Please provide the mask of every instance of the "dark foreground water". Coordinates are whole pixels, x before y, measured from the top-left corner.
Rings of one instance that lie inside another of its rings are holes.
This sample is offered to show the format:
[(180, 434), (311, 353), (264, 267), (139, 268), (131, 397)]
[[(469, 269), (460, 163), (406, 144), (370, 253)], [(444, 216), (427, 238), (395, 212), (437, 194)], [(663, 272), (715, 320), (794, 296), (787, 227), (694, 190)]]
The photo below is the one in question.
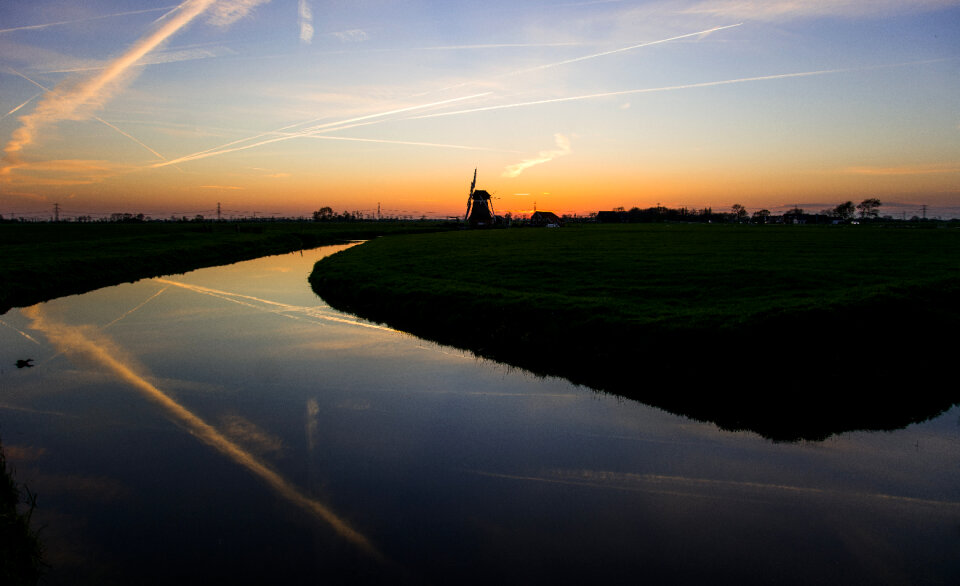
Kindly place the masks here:
[[(343, 247), (332, 247), (103, 289), (10, 312), (0, 317), (0, 436), (19, 479), (40, 495), (35, 517), (48, 552), (48, 584), (595, 583), (951, 584), (960, 577), (960, 408), (897, 432), (848, 433), (817, 443), (777, 444), (748, 433), (732, 433), (554, 379), (543, 379), (339, 314), (313, 295), (306, 279), (316, 260)], [(36, 367), (17, 369), (15, 362), (31, 357)], [(914, 393), (933, 383), (919, 375)]]

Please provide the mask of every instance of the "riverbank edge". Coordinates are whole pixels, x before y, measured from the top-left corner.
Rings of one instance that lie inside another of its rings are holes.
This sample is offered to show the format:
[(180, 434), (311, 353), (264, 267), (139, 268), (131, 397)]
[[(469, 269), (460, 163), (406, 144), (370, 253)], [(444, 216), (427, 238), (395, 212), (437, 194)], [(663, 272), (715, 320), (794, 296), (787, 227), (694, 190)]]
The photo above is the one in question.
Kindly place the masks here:
[[(321, 224), (302, 222), (303, 228), (278, 232), (256, 225), (226, 225), (204, 228), (210, 234), (210, 241), (169, 245), (179, 234), (165, 234), (134, 249), (109, 251), (109, 256), (93, 252), (81, 258), (65, 258), (53, 248), (41, 245), (31, 249), (32, 262), (26, 267), (0, 271), (0, 316), (14, 308), (23, 307), (65, 296), (85, 293), (104, 287), (167, 275), (183, 273), (202, 268), (228, 264), (257, 258), (378, 237), (388, 233), (419, 233), (448, 229), (441, 226), (412, 226), (408, 228), (386, 225), (380, 228), (373, 222), (329, 228)], [(92, 244), (81, 240), (75, 246), (87, 246)]]
[[(27, 489), (16, 482), (13, 469), (8, 465), (2, 442), (0, 440), (0, 583), (14, 585), (36, 584), (40, 581), (45, 567), (43, 546), (36, 531), (31, 526), (31, 520), (34, 504), (32, 496)], [(24, 498), (23, 492), (27, 492), (27, 499)]]
[[(939, 415), (960, 399), (951, 389), (931, 386), (904, 398), (902, 391), (922, 383), (924, 376), (912, 368), (897, 372), (875, 368), (891, 358), (908, 365), (950, 364), (947, 349), (936, 344), (940, 334), (960, 326), (954, 301), (960, 296), (960, 283), (950, 280), (901, 287), (851, 301), (848, 305), (764, 316), (732, 327), (701, 326), (643, 329), (607, 319), (592, 321), (572, 308), (535, 306), (474, 294), (464, 287), (452, 294), (428, 289), (413, 289), (384, 277), (376, 281), (366, 269), (361, 280), (350, 270), (349, 255), (338, 254), (335, 262), (318, 262), (309, 279), (313, 289), (332, 307), (390, 327), (545, 376), (557, 376), (598, 391), (628, 398), (700, 421), (710, 421), (727, 430), (750, 430), (776, 441), (821, 440), (833, 434), (860, 429), (895, 429)], [(904, 317), (842, 327), (852, 314)], [(830, 360), (817, 365), (804, 364), (801, 358), (812, 350)], [(900, 389), (895, 401), (876, 401), (878, 389)]]

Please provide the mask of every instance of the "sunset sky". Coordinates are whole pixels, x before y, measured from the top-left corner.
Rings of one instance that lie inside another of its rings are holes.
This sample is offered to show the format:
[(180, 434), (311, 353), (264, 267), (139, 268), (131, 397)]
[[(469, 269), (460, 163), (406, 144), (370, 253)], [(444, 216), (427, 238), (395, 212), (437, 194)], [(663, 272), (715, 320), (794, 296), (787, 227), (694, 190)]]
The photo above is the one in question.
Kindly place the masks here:
[(960, 1), (938, 0), (691, 0), (667, 1), (423, 0), (189, 0), (183, 3), (140, 0), (3, 0), (0, 6), (0, 215), (46, 217), (59, 205), (62, 217), (129, 212), (156, 216), (212, 214), (220, 202), (224, 215), (306, 215), (323, 206), (369, 213), (437, 217), (463, 214), (474, 167), (478, 169), (477, 186), (493, 193), (496, 212), (528, 213), (533, 209), (582, 214), (623, 205), (727, 209), (734, 203), (777, 211), (798, 205), (811, 213), (850, 200), (879, 197), (883, 214), (904, 215), (960, 217)]

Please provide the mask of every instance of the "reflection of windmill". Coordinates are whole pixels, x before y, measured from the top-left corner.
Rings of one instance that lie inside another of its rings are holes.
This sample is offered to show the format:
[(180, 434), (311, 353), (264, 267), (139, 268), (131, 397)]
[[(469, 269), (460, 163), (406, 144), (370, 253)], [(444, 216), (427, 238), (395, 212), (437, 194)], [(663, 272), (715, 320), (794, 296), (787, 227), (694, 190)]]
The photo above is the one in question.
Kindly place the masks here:
[(470, 225), (475, 227), (482, 226), (489, 226), (493, 224), (495, 220), (495, 216), (492, 204), (492, 197), (486, 190), (475, 190), (476, 178), (476, 168), (470, 188), (470, 193), (468, 197), (465, 219)]

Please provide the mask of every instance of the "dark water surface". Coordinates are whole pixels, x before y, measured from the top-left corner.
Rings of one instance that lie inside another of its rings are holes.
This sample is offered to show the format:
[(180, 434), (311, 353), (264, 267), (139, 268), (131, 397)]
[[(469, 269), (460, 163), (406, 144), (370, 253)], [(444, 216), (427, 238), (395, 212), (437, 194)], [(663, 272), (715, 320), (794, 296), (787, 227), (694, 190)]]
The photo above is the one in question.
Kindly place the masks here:
[[(314, 295), (306, 279), (316, 260), (343, 247), (329, 247), (114, 287), (9, 312), (0, 318), (0, 436), (19, 479), (40, 495), (35, 519), (48, 550), (48, 584), (588, 583), (954, 583), (960, 574), (960, 409), (896, 432), (848, 433), (821, 442), (773, 443), (748, 432), (732, 433), (554, 379), (544, 379), (337, 313)], [(17, 369), (15, 362), (32, 357), (36, 367)]]

